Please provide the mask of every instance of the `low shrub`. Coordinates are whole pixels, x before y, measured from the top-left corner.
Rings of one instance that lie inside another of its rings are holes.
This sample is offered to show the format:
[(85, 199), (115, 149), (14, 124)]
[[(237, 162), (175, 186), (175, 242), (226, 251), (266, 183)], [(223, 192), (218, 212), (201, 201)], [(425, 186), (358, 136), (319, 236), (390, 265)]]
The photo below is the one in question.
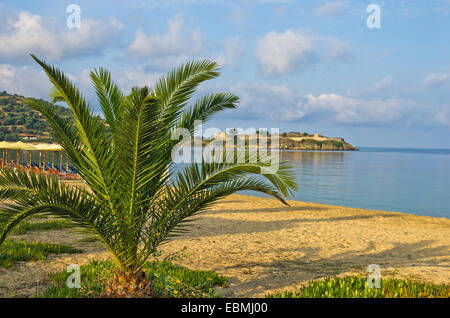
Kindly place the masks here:
[(298, 292), (287, 292), (265, 295), (269, 298), (415, 298), (438, 297), (446, 298), (450, 297), (450, 285), (436, 285), (420, 282), (408, 280), (390, 279), (381, 279), (381, 288), (369, 288), (367, 284), (367, 278), (359, 276), (350, 276), (342, 278), (330, 278), (320, 281), (314, 281), (303, 287)]
[(69, 288), (66, 283), (68, 278), (71, 274), (70, 272), (64, 271), (49, 274), (52, 284), (38, 297), (49, 298), (63, 298), (98, 297), (104, 292), (104, 284), (112, 275), (115, 268), (115, 264), (111, 262), (105, 261), (106, 262), (91, 261), (88, 265), (80, 266), (81, 282), (81, 288)]
[(49, 254), (77, 253), (81, 253), (82, 251), (67, 245), (43, 243), (41, 242), (31, 242), (7, 240), (0, 246), (0, 266), (8, 268), (11, 267), (14, 262), (34, 260), (45, 260)]
[(15, 234), (26, 234), (27, 232), (34, 231), (58, 230), (61, 229), (70, 228), (74, 226), (71, 222), (64, 220), (51, 220), (53, 221), (37, 222), (23, 222), (18, 225), (13, 231), (12, 233)]
[(166, 261), (162, 262), (149, 262), (145, 265), (144, 270), (149, 277), (154, 277), (154, 289), (157, 294), (170, 297), (210, 297), (214, 296), (213, 289), (214, 286), (222, 286), (226, 284), (227, 279), (212, 271), (204, 271), (192, 270), (182, 267), (173, 265), (171, 262)]
[[(221, 286), (226, 284), (226, 278), (220, 276), (216, 273), (212, 271), (202, 271), (192, 270), (174, 265), (169, 262), (166, 261), (162, 262), (150, 262), (146, 263), (143, 269), (148, 278), (152, 280), (154, 292), (160, 297), (217, 297), (218, 295), (214, 290), (214, 286)], [(81, 289), (69, 288), (66, 283), (68, 278), (71, 273), (64, 271), (49, 275), (53, 284), (37, 297), (56, 298), (102, 297), (106, 283), (112, 276), (117, 266), (112, 262), (106, 261), (102, 262), (92, 261), (88, 264), (80, 267), (81, 281)]]

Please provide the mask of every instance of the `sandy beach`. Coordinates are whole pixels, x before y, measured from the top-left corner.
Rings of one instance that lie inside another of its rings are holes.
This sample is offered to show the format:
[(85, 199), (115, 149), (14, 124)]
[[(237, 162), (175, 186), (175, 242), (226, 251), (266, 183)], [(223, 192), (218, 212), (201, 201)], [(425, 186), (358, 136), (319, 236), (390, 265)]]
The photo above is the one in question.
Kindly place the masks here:
[[(220, 294), (225, 297), (260, 297), (273, 292), (296, 289), (309, 281), (330, 276), (341, 276), (353, 273), (365, 274), (368, 264), (380, 265), (384, 277), (410, 278), (433, 283), (450, 283), (450, 219), (438, 218), (391, 212), (374, 211), (294, 201), (289, 201), (290, 206), (285, 206), (276, 200), (242, 195), (233, 195), (201, 214), (193, 224), (191, 232), (166, 244), (161, 247), (161, 258), (169, 257), (174, 263), (194, 269), (215, 271), (229, 278), (228, 287), (220, 290)], [(0, 268), (0, 296), (30, 296), (48, 284), (47, 272), (64, 269), (69, 264), (83, 264), (92, 259), (108, 259), (109, 255), (98, 243), (80, 242), (81, 234), (74, 234), (73, 230), (57, 230), (17, 236), (16, 239), (37, 240), (48, 242), (68, 243), (84, 250), (84, 254), (50, 256), (46, 262), (31, 262), (18, 264), (11, 269)]]

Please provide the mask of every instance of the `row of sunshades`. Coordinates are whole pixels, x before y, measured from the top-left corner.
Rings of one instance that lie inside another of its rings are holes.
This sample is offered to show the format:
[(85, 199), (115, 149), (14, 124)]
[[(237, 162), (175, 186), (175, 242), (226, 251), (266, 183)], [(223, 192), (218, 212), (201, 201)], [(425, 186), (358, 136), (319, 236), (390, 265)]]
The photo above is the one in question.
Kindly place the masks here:
[(36, 173), (46, 173), (58, 176), (64, 178), (78, 178), (79, 176), (77, 172), (73, 167), (69, 165), (67, 170), (66, 168), (53, 165), (49, 162), (47, 162), (43, 170), (42, 166), (35, 162), (31, 162), (31, 164), (28, 164), (22, 161), (18, 164), (11, 160), (10, 164), (4, 166), (6, 167), (15, 168), (21, 170), (30, 171), (30, 170)]

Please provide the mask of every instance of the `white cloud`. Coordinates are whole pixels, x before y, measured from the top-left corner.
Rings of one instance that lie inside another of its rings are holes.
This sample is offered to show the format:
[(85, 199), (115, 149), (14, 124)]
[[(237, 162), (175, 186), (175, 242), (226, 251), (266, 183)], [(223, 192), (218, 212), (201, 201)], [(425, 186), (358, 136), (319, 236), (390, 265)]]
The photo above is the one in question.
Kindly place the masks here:
[(264, 106), (274, 107), (278, 109), (278, 107), (283, 105), (287, 106), (294, 105), (300, 96), (301, 96), (298, 91), (291, 87), (286, 85), (251, 84), (241, 83), (233, 86), (232, 90), (238, 93), (241, 101), (240, 103), (240, 107), (255, 107), (255, 111), (258, 108), (264, 112), (267, 110)]
[[(48, 99), (48, 95), (51, 85), (46, 75), (43, 71), (36, 67), (25, 66), (17, 67), (7, 64), (0, 64), (0, 91), (6, 90), (9, 93), (22, 95), (26, 97), (32, 97)], [(112, 71), (112, 78), (126, 94), (134, 86), (146, 86), (153, 87), (156, 82), (163, 74), (159, 73), (147, 72), (140, 66), (133, 69), (116, 71)], [(76, 73), (66, 73), (69, 79), (75, 84), (94, 108), (98, 104), (95, 92), (91, 83), (90, 73), (90, 69), (84, 69)]]
[[(142, 66), (138, 66), (132, 69), (116, 70), (111, 70), (111, 76), (112, 80), (127, 94), (133, 86), (141, 87), (146, 86), (153, 87), (161, 76), (165, 74), (162, 73), (146, 71)], [(94, 92), (90, 75), (90, 69), (84, 69), (76, 74), (67, 74), (70, 79), (79, 87), (81, 91), (86, 92), (90, 90)], [(96, 96), (93, 93), (92, 96)]]
[(118, 72), (113, 73), (112, 77), (117, 79), (117, 82), (120, 87), (126, 91), (130, 90), (134, 86), (142, 87), (145, 86), (153, 87), (156, 83), (159, 78), (164, 74), (160, 73), (154, 72), (149, 72), (145, 71), (142, 67), (139, 66), (131, 70), (125, 70)]
[[(300, 31), (292, 30), (287, 30), (283, 33), (271, 31), (258, 40), (256, 51), (256, 56), (262, 71), (266, 76), (279, 76), (304, 69), (321, 61), (328, 63), (339, 61), (350, 61), (353, 57), (350, 51), (351, 45), (338, 39), (315, 36), (315, 37)], [(324, 52), (320, 54), (317, 52)]]
[(225, 53), (220, 54), (218, 57), (214, 58), (219, 64), (221, 66), (230, 66), (235, 64), (239, 58), (240, 57), (242, 56), (243, 52), (242, 43), (239, 39), (235, 38), (233, 38), (225, 41), (224, 45), (225, 49)]
[[(230, 90), (241, 96), (240, 110), (229, 115), (236, 119), (261, 118), (270, 118), (285, 121), (319, 120), (344, 124), (379, 124), (401, 122), (413, 111), (414, 104), (408, 100), (391, 98), (387, 99), (373, 99), (349, 97), (333, 93), (327, 93), (316, 95), (303, 93), (297, 88), (286, 85), (277, 85), (240, 83), (230, 87), (220, 86), (220, 90)], [(46, 98), (50, 85), (44, 73), (39, 69), (26, 66), (16, 67), (0, 63), (0, 89), (26, 96)], [(153, 86), (162, 74), (153, 72), (148, 72), (140, 66), (133, 69), (112, 71), (112, 77), (126, 93), (134, 86)], [(98, 106), (95, 94), (90, 83), (89, 70), (85, 69), (75, 74), (68, 74), (69, 78), (77, 85), (93, 106)], [(450, 125), (450, 107), (442, 109), (435, 117), (435, 121), (443, 125)], [(382, 80), (377, 83), (382, 83), (389, 80)]]
[(0, 89), (1, 91), (5, 90), (13, 94), (17, 94), (29, 97), (46, 98), (49, 92), (50, 84), (46, 79), (46, 76), (44, 72), (27, 66), (17, 67), (7, 64), (0, 64)]
[(366, 96), (372, 94), (378, 94), (383, 91), (384, 91), (392, 86), (393, 78), (392, 80), (392, 75), (386, 75), (372, 85), (368, 87), (360, 89), (348, 89), (347, 91), (347, 95), (358, 96), (364, 95)]
[[(226, 0), (140, 0), (137, 6), (144, 8), (167, 7), (191, 6), (198, 5), (228, 5), (232, 4), (232, 1)], [(250, 4), (285, 4), (292, 3), (294, 0), (245, 0), (245, 3)]]
[(435, 118), (439, 124), (446, 126), (450, 126), (450, 106), (444, 106), (440, 111), (440, 112), (436, 114)]
[(315, 8), (315, 15), (318, 16), (329, 16), (337, 14), (341, 12), (348, 6), (349, 2), (347, 1), (336, 1), (334, 2), (327, 2), (322, 5), (320, 5)]
[(299, 120), (311, 116), (329, 117), (334, 121), (338, 123), (348, 124), (379, 123), (386, 123), (398, 121), (408, 112), (412, 102), (400, 99), (384, 99), (386, 100), (377, 99), (369, 100), (352, 98), (333, 93), (327, 93), (316, 96), (310, 94), (306, 95), (297, 105), (294, 109), (290, 110), (281, 116), (286, 120)]
[(391, 86), (392, 82), (392, 77), (391, 75), (387, 75), (378, 81), (373, 85), (374, 90), (381, 90)]
[(3, 25), (0, 37), (0, 59), (5, 59), (11, 61), (31, 60), (28, 54), (33, 53), (43, 58), (54, 61), (76, 56), (94, 54), (99, 54), (107, 47), (115, 45), (121, 37), (123, 29), (122, 23), (114, 17), (107, 20), (94, 20), (87, 18), (81, 18), (81, 27), (72, 29), (55, 25), (47, 22), (39, 15), (23, 11), (16, 18), (6, 21), (6, 25)]
[(148, 8), (169, 7), (188, 6), (197, 5), (209, 5), (214, 4), (214, 5), (227, 3), (226, 2), (226, 0), (141, 0), (137, 5), (138, 7), (143, 8)]
[[(0, 90), (7, 90), (9, 93), (22, 95), (26, 97), (31, 97), (47, 99), (50, 90), (51, 84), (45, 72), (37, 66), (35, 67), (25, 66), (17, 67), (7, 64), (0, 64)], [(95, 92), (91, 85), (91, 80), (89, 74), (90, 70), (84, 69), (75, 74), (69, 73), (65, 73), (68, 78), (76, 85), (87, 99), (95, 102)]]
[(227, 85), (223, 83), (218, 83), (210, 82), (201, 87), (199, 92), (202, 94), (213, 91), (219, 91), (223, 92), (229, 91), (239, 96), (240, 100), (239, 107), (236, 111), (225, 112), (221, 115), (221, 119), (230, 119), (240, 121), (254, 120), (262, 118), (273, 118), (275, 112), (282, 111), (295, 106), (297, 102), (302, 96), (299, 90), (288, 85), (271, 85), (264, 83), (249, 83), (243, 82), (232, 85)]
[(431, 73), (427, 75), (427, 76), (425, 79), (425, 83), (430, 86), (435, 87), (443, 85), (449, 82), (450, 82), (450, 73), (439, 74)]
[(293, 3), (293, 0), (251, 0), (248, 2), (259, 4), (286, 4)]
[(264, 74), (270, 76), (279, 76), (290, 72), (296, 69), (305, 67), (318, 61), (318, 58), (313, 50), (314, 40), (313, 38), (305, 34), (291, 30), (287, 30), (286, 32), (280, 33), (272, 31), (263, 36), (257, 43), (256, 55)]
[[(120, 88), (125, 94), (128, 94), (133, 86), (141, 87), (146, 86), (153, 87), (157, 81), (163, 74), (161, 73), (148, 72), (143, 67), (139, 66), (131, 69), (117, 70), (111, 70), (111, 75), (112, 79)], [(98, 103), (96, 94), (90, 76), (90, 69), (84, 69), (79, 72), (74, 74), (66, 74), (69, 78), (79, 89), (94, 108), (96, 107)]]
[(379, 98), (356, 98), (333, 93), (325, 93), (317, 95), (304, 93), (294, 87), (285, 85), (252, 84), (246, 83), (241, 83), (233, 86), (231, 90), (240, 96), (241, 100), (239, 111), (235, 112), (236, 119), (243, 118), (269, 118), (286, 122), (305, 121), (319, 121), (351, 125), (366, 124), (381, 124), (406, 122), (410, 115), (417, 111), (416, 104), (409, 100), (394, 98), (383, 99)]
[(184, 32), (184, 19), (180, 16), (176, 16), (168, 21), (168, 31), (164, 34), (156, 34), (146, 35), (143, 31), (139, 30), (136, 32), (134, 41), (128, 48), (128, 54), (136, 58), (145, 59), (151, 58), (155, 64), (162, 64), (162, 67), (173, 66), (184, 61), (190, 56), (197, 54), (203, 49), (203, 36), (201, 32), (197, 30), (189, 32)]
[(326, 47), (325, 49), (328, 53), (324, 58), (325, 61), (329, 63), (341, 60), (345, 61), (349, 61), (353, 59), (353, 55), (351, 52), (351, 45), (348, 43), (340, 40), (329, 38), (325, 38), (318, 41), (324, 43)]

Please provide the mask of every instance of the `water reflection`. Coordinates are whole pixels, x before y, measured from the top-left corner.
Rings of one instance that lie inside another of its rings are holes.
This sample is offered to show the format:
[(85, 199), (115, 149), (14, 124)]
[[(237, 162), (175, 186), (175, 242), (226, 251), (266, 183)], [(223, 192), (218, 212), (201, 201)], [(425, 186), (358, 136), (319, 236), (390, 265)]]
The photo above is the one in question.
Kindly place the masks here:
[(294, 199), (303, 201), (380, 210), (405, 212), (426, 215), (450, 217), (450, 209), (448, 203), (448, 189), (450, 189), (450, 151), (446, 150), (397, 149), (364, 148), (356, 152), (308, 151), (281, 151), (281, 159), (290, 163), (294, 170), (300, 185), (299, 191), (294, 194)]
[(311, 165), (318, 169), (323, 166), (329, 164), (330, 161), (336, 164), (343, 163), (345, 159), (346, 153), (342, 152), (336, 152), (314, 151), (284, 151), (280, 152), (282, 160), (289, 162), (308, 166), (309, 168)]

